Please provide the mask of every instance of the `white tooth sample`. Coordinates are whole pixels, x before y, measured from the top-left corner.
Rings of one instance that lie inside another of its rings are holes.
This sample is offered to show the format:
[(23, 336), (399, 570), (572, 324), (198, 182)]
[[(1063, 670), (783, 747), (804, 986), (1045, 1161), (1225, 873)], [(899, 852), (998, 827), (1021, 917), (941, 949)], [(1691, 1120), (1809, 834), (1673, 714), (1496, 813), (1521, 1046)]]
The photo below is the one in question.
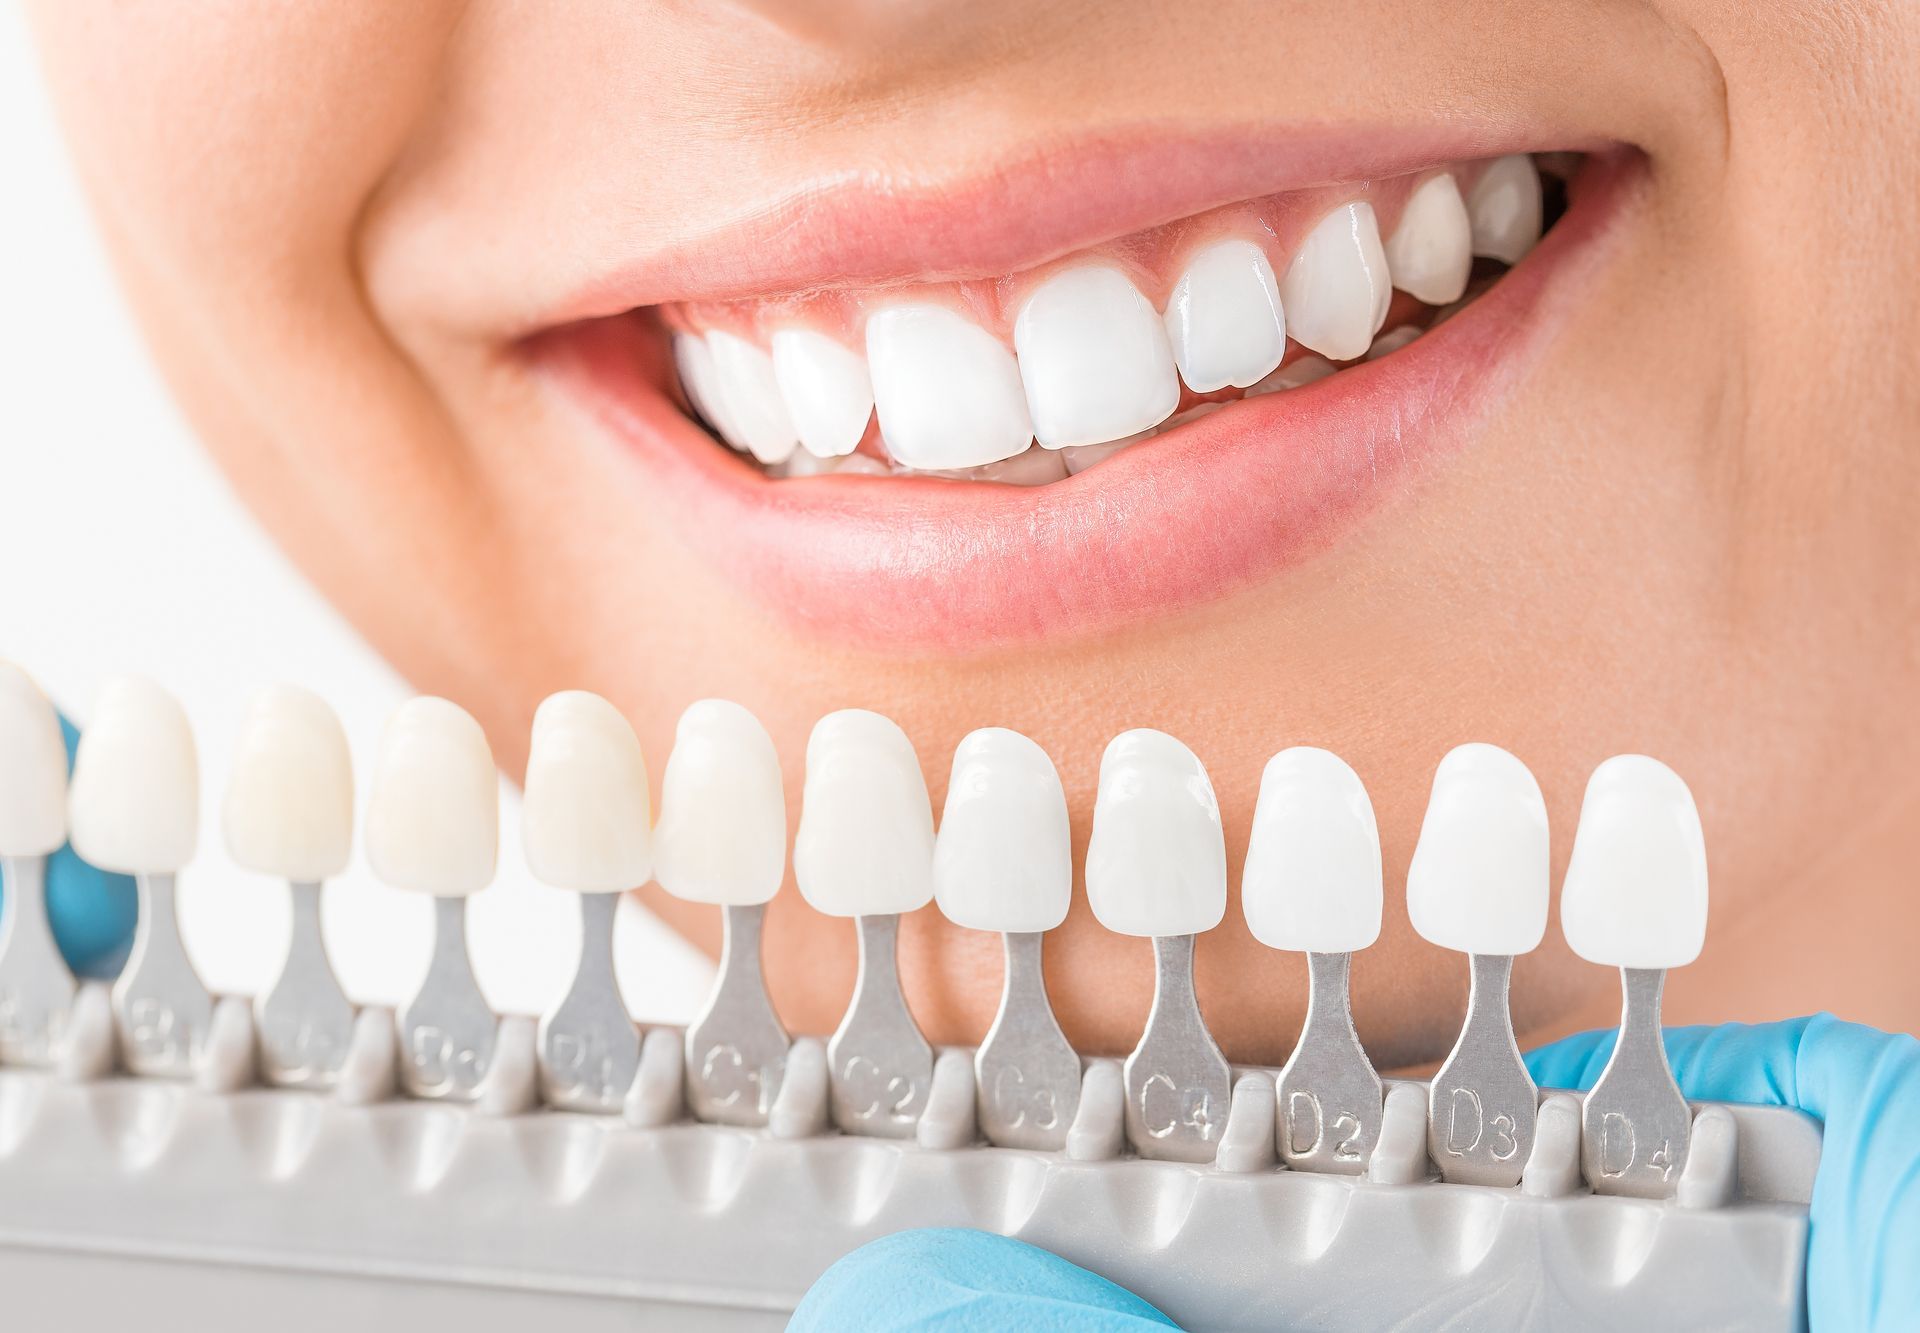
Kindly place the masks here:
[(1538, 170), (1528, 155), (1518, 154), (1499, 158), (1489, 163), (1471, 189), (1466, 203), (1471, 221), (1472, 253), (1513, 264), (1525, 256), (1541, 238), (1543, 216), (1542, 199)]
[(1706, 852), (1699, 814), (1686, 783), (1666, 765), (1643, 755), (1618, 755), (1603, 762), (1588, 783), (1561, 897), (1561, 924), (1567, 943), (1577, 955), (1591, 962), (1621, 968), (1668, 969), (1694, 962), (1704, 943), (1708, 905)]
[(353, 826), (353, 779), (346, 735), (332, 709), (319, 696), (296, 686), (281, 685), (262, 690), (252, 701), (242, 727), (223, 807), (223, 824), (229, 855), (243, 868), (297, 882), (316, 883), (340, 874), (350, 861)]
[(523, 790), (523, 843), (529, 869), (543, 883), (583, 893), (614, 893), (636, 888), (649, 880), (653, 865), (649, 781), (639, 742), (625, 716), (604, 697), (574, 689), (549, 696), (536, 710)]
[(972, 929), (1007, 932), (1042, 932), (1055, 928), (1066, 918), (1072, 887), (1071, 835), (1065, 794), (1053, 763), (1042, 748), (1023, 734), (1000, 728), (985, 728), (969, 733), (956, 750), (933, 860), (934, 893), (943, 914), (956, 924)]
[(1384, 322), (1391, 299), (1391, 279), (1373, 208), (1369, 203), (1357, 202), (1338, 207), (1321, 219), (1306, 237), (1281, 280), (1280, 291), (1292, 339), (1336, 362), (1361, 357)]
[(730, 430), (723, 422), (717, 385), (718, 377), (711, 351), (703, 335), (689, 332), (674, 333), (672, 343), (676, 366), (683, 389), (690, 404), (731, 448), (741, 448), (729, 438)]
[(0, 1063), (46, 1066), (60, 1061), (77, 986), (53, 936), (46, 903), (46, 859), (65, 842), (67, 814), (67, 756), (57, 713), (33, 680), (15, 664), (0, 661)]
[(1090, 265), (1066, 269), (1047, 279), (1027, 297), (1015, 321), (1014, 340), (1032, 426), (1038, 443), (1049, 449), (1098, 444), (1125, 438), (1158, 424), (1178, 407), (1180, 389), (1164, 324), (1145, 297), (1124, 274), (1110, 267)]
[(43, 857), (57, 850), (67, 838), (67, 754), (56, 711), (35, 683), (19, 666), (0, 660), (0, 857)]
[(1164, 317), (1169, 344), (1186, 387), (1198, 393), (1255, 384), (1278, 367), (1285, 352), (1286, 323), (1275, 274), (1261, 246), (1238, 238), (1214, 242), (1193, 255), (1174, 287)]
[(1383, 876), (1379, 837), (1373, 808), (1361, 780), (1343, 760), (1323, 749), (1296, 746), (1272, 757), (1263, 773), (1242, 883), (1242, 907), (1253, 937), (1273, 949), (1348, 954), (1371, 946), (1380, 934), (1383, 906)]
[(663, 778), (658, 822), (654, 832), (655, 878), (664, 890), (682, 900), (728, 906), (760, 905), (772, 899), (785, 875), (787, 830), (785, 798), (779, 759), (772, 739), (751, 711), (727, 700), (709, 699), (691, 704), (681, 716)]
[(889, 453), (900, 465), (924, 471), (977, 467), (1008, 458), (1024, 450), (1033, 436), (1025, 396), (1015, 358), (1000, 341), (971, 320), (944, 305), (907, 303), (884, 307), (867, 317), (866, 352), (879, 423)]
[(1425, 303), (1440, 306), (1460, 298), (1469, 280), (1473, 260), (1472, 227), (1465, 203), (1451, 174), (1441, 173), (1421, 183), (1408, 198), (1399, 221), (1384, 248), (1394, 287)]
[(1196, 755), (1176, 738), (1154, 730), (1138, 729), (1118, 735), (1104, 751), (1085, 871), (1089, 902), (1099, 923), (1115, 933), (1143, 937), (1194, 934), (1210, 930), (1223, 919), (1227, 896), (1225, 845), (1221, 818), (1210, 780)]
[(798, 446), (798, 437), (775, 377), (772, 360), (766, 351), (737, 335), (716, 330), (706, 336), (714, 367), (713, 395), (721, 411), (723, 429), (727, 430), (732, 443), (749, 451), (760, 463), (771, 465), (785, 461)]
[(448, 898), (466, 897), (485, 889), (495, 875), (498, 851), (498, 783), (490, 748), (479, 724), (457, 705), (437, 697), (417, 697), (406, 702), (390, 717), (381, 738), (370, 784), (365, 826), (366, 855), (377, 877), (392, 887)]
[(1407, 875), (1408, 914), (1416, 931), (1433, 944), (1462, 952), (1491, 955), (1518, 955), (1535, 949), (1545, 934), (1550, 892), (1549, 836), (1546, 808), (1537, 782), (1522, 762), (1497, 746), (1476, 743), (1459, 746), (1444, 757), (1436, 772), (1428, 808)]
[(805, 450), (820, 459), (851, 454), (865, 433), (874, 405), (873, 389), (864, 357), (830, 336), (810, 329), (789, 328), (776, 331), (771, 338), (772, 367), (789, 417)]
[(176, 872), (194, 857), (198, 827), (198, 764), (192, 730), (177, 700), (148, 679), (129, 676), (111, 681), (100, 693), (76, 750), (69, 800), (70, 839), (77, 854), (99, 869), (125, 874), (163, 874)]
[(912, 912), (931, 900), (934, 831), (930, 800), (921, 768), (910, 740), (894, 722), (876, 713), (851, 708), (827, 715), (815, 725), (808, 741), (802, 811), (793, 854), (796, 881), (804, 898), (814, 909), (830, 916), (851, 917)]

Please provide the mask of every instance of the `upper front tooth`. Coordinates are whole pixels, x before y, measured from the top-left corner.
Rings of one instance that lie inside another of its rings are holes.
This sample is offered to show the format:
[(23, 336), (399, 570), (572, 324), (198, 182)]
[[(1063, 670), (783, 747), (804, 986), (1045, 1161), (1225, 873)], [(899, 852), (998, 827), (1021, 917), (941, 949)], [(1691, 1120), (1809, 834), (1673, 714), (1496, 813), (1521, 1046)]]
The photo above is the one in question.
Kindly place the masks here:
[(691, 704), (681, 716), (662, 782), (659, 820), (655, 830), (655, 879), (666, 891), (683, 900), (729, 906), (749, 906), (770, 901), (784, 880), (786, 861), (786, 809), (780, 762), (774, 743), (756, 717), (744, 707), (726, 700), (710, 699)]
[(680, 381), (689, 403), (709, 425), (731, 445), (730, 430), (723, 422), (717, 375), (712, 354), (704, 335), (681, 331), (673, 336), (673, 350)]
[(796, 883), (808, 903), (824, 914), (847, 917), (911, 912), (931, 901), (934, 828), (929, 795), (912, 743), (894, 722), (876, 713), (851, 708), (827, 715), (815, 725), (808, 741), (802, 811), (793, 854)]
[(334, 711), (318, 696), (297, 686), (281, 685), (264, 689), (253, 698), (242, 727), (223, 807), (223, 823), (229, 855), (243, 868), (301, 883), (317, 883), (341, 873), (349, 863), (353, 826), (353, 783), (347, 738)]
[(1286, 325), (1276, 277), (1262, 248), (1243, 239), (1227, 239), (1209, 245), (1194, 256), (1173, 289), (1164, 317), (1169, 342), (1183, 381), (1198, 394), (1228, 387), (1248, 388), (1274, 370), (1285, 355)]
[(1408, 910), (1414, 928), (1430, 942), (1456, 951), (1492, 955), (1512, 955), (1531, 951), (1543, 938), (1548, 910), (1550, 872), (1547, 815), (1539, 787), (1525, 765), (1510, 753), (1489, 744), (1466, 744), (1448, 752), (1436, 771), (1429, 804), (1407, 877)]
[(1280, 284), (1290, 335), (1301, 344), (1335, 361), (1361, 357), (1384, 322), (1391, 299), (1391, 280), (1372, 205), (1359, 202), (1346, 204), (1329, 213), (1310, 231)]
[(732, 334), (716, 330), (707, 335), (715, 373), (714, 395), (721, 405), (722, 423), (718, 423), (737, 447), (745, 447), (760, 463), (772, 465), (783, 461), (797, 448), (798, 437), (779, 390), (770, 356), (752, 343)]
[(483, 890), (494, 878), (498, 849), (498, 778), (484, 732), (471, 716), (449, 700), (418, 696), (397, 709), (383, 731), (371, 779), (365, 826), (366, 855), (377, 877), (393, 887), (445, 897), (465, 897)]
[(606, 699), (586, 691), (564, 691), (549, 696), (535, 712), (523, 791), (523, 844), (528, 867), (545, 884), (585, 893), (619, 892), (644, 884), (653, 871), (649, 781), (639, 741), (627, 719)]
[(1031, 292), (1016, 319), (1014, 338), (1035, 438), (1049, 449), (1102, 443), (1130, 436), (1161, 422), (1177, 408), (1180, 392), (1164, 323), (1126, 275), (1105, 266), (1083, 266), (1060, 272)]
[(1065, 794), (1054, 766), (1042, 747), (1018, 732), (987, 727), (970, 733), (956, 749), (933, 861), (934, 892), (942, 914), (965, 928), (1009, 932), (1039, 932), (1054, 929), (1065, 919), (1070, 903), (1072, 880), (1071, 837)]
[(1466, 205), (1451, 174), (1442, 173), (1423, 182), (1409, 197), (1394, 232), (1384, 246), (1394, 286), (1426, 304), (1445, 305), (1459, 298), (1468, 284), (1472, 263), (1472, 229)]
[(1100, 924), (1117, 933), (1138, 936), (1192, 935), (1212, 929), (1223, 918), (1227, 895), (1224, 835), (1217, 800), (1202, 764), (1184, 744), (1162, 732), (1140, 729), (1117, 736), (1104, 751), (1085, 871), (1089, 902)]
[(773, 368), (780, 390), (802, 446), (815, 457), (826, 458), (851, 454), (864, 435), (875, 401), (865, 358), (827, 335), (808, 329), (789, 328), (774, 332), (771, 342)]
[(68, 813), (72, 846), (80, 858), (105, 871), (132, 874), (175, 873), (194, 856), (198, 827), (198, 754), (187, 718), (176, 699), (149, 680), (132, 676), (115, 679), (103, 689), (75, 754)]
[(927, 303), (891, 305), (872, 314), (866, 324), (866, 349), (879, 423), (889, 454), (903, 466), (925, 471), (979, 466), (1013, 456), (1026, 448), (1033, 435), (1017, 364), (1004, 345), (978, 325), (945, 306)]
[(67, 755), (57, 714), (47, 698), (23, 670), (10, 662), (0, 662), (0, 856), (37, 857), (53, 853), (67, 840)]
[(1310, 952), (1349, 953), (1369, 947), (1377, 940), (1382, 922), (1383, 880), (1380, 844), (1374, 812), (1363, 784), (1351, 768), (1328, 750), (1297, 746), (1275, 755), (1264, 769), (1243, 876), (1242, 907), (1251, 934), (1271, 948)]
[(1529, 155), (1519, 154), (1499, 158), (1489, 163), (1472, 188), (1466, 205), (1471, 219), (1472, 253), (1512, 264), (1524, 257), (1538, 241), (1542, 230), (1542, 197), (1538, 171)]
[(1643, 755), (1620, 755), (1606, 760), (1595, 770), (1587, 786), (1574, 844), (1561, 893), (1561, 922), (1568, 945), (1583, 959), (1608, 966), (1655, 969), (1678, 967), (1694, 961), (1704, 944), (1708, 902), (1707, 863), (1700, 817), (1686, 783), (1666, 765)]

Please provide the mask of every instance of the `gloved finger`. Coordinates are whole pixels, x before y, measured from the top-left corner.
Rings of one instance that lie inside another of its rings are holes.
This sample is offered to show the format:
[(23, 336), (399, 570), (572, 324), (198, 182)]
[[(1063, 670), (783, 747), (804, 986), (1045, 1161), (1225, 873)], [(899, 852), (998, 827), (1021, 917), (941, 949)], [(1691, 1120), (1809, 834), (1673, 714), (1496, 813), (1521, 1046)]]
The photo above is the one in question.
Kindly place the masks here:
[(1132, 1333), (1176, 1327), (1149, 1303), (1096, 1274), (1024, 1242), (971, 1229), (931, 1229), (898, 1233), (867, 1244), (842, 1258), (823, 1274), (795, 1311), (788, 1333), (905, 1333), (909, 1330), (952, 1330), (956, 1333), (996, 1333), (1008, 1329), (1043, 1329), (1066, 1333)]

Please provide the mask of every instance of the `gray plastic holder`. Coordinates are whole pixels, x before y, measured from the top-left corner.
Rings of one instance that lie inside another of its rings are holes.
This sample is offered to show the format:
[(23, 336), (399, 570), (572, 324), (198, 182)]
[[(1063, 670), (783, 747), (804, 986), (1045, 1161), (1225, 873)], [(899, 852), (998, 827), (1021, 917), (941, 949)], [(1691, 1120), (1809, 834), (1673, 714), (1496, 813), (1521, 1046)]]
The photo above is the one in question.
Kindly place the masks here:
[(1064, 1152), (1006, 1150), (977, 1142), (970, 1052), (943, 1050), (916, 1139), (846, 1137), (828, 1129), (826, 1060), (819, 1040), (797, 1040), (767, 1130), (695, 1124), (685, 1118), (679, 1030), (651, 1028), (624, 1117), (535, 1109), (532, 1023), (503, 1018), (495, 1078), (472, 1106), (392, 1100), (392, 1015), (364, 1010), (341, 1088), (332, 1094), (247, 1087), (253, 1039), (244, 1003), (226, 1000), (192, 1083), (114, 1077), (104, 992), (87, 987), (70, 1031), (78, 1034), (55, 1070), (0, 1069), (0, 1323), (12, 1328), (210, 1333), (436, 1327), (483, 1333), (541, 1327), (593, 1330), (777, 1328), (826, 1266), (867, 1241), (913, 1227), (970, 1227), (1026, 1239), (1114, 1279), (1192, 1329), (1799, 1329), (1809, 1200), (1820, 1148), (1816, 1124), (1791, 1110), (1700, 1103), (1687, 1165), (1669, 1201), (1591, 1195), (1581, 1179), (1577, 1099), (1549, 1091), (1522, 1184), (1512, 1190), (1440, 1183), (1427, 1162), (1424, 1083), (1390, 1081), (1378, 1148), (1359, 1177), (1292, 1172), (1276, 1165), (1274, 1070), (1241, 1068), (1216, 1162), (1203, 1166), (1137, 1159), (1125, 1150), (1119, 1065), (1093, 1059)]

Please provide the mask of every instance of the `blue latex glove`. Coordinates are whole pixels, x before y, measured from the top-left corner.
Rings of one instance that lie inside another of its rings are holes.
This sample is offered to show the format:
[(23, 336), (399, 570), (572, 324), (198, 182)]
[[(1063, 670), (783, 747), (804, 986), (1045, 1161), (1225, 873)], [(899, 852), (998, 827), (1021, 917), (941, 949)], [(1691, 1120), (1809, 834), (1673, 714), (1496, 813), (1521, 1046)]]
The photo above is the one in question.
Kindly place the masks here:
[[(1909, 1035), (1894, 1035), (1820, 1015), (1776, 1024), (1673, 1028), (1665, 1033), (1667, 1051), (1681, 1088), (1690, 1098), (1796, 1107), (1824, 1122), (1823, 1148), (1812, 1199), (1807, 1303), (1812, 1333), (1920, 1327), (1920, 1041)], [(1585, 1090), (1597, 1078), (1614, 1046), (1614, 1031), (1583, 1033), (1533, 1052), (1526, 1061), (1540, 1085)]]

